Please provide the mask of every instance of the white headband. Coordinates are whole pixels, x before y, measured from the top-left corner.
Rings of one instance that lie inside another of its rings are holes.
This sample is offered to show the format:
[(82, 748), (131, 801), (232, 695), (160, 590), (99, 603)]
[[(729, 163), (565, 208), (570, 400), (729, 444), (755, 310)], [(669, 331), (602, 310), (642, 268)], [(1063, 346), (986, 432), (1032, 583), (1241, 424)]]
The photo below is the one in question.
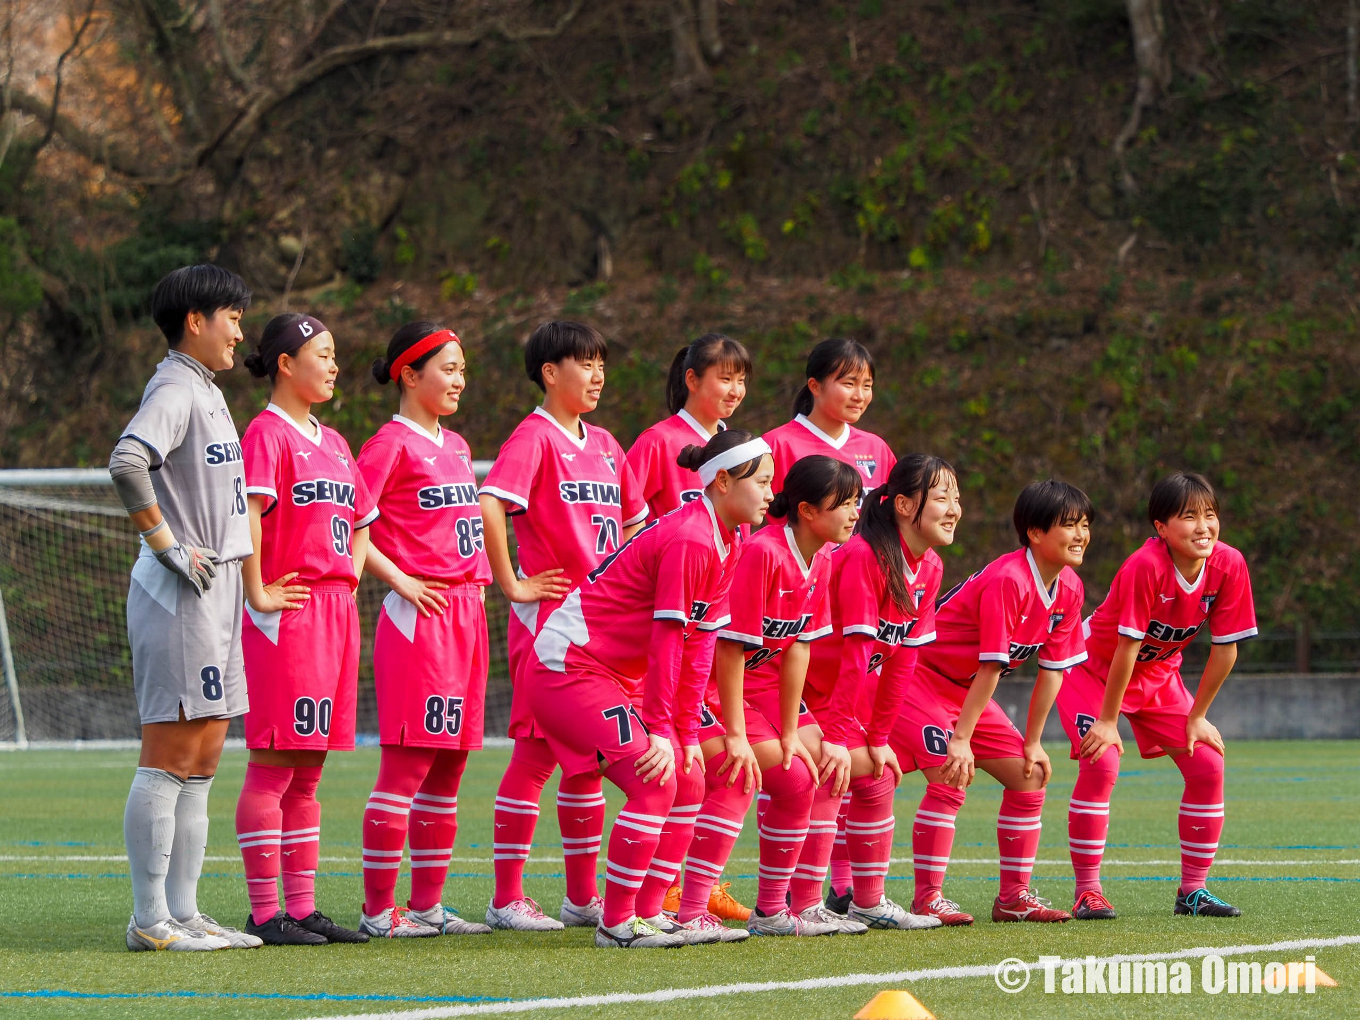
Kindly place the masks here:
[(725, 451), (699, 466), (697, 470), (702, 484), (705, 488), (714, 481), (719, 471), (733, 468), (772, 452), (768, 444), (762, 438), (755, 438)]

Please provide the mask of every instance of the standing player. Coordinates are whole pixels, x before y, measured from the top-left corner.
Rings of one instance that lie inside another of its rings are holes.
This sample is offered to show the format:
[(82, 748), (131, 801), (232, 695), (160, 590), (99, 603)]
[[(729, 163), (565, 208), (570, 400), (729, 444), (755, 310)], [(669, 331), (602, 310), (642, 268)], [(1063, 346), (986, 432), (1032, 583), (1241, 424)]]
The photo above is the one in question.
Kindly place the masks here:
[[(343, 436), (311, 416), (312, 405), (332, 398), (337, 372), (334, 337), (321, 322), (309, 315), (282, 313), (266, 323), (257, 351), (245, 360), (252, 375), (272, 380), (270, 404), (248, 427), (242, 440), (253, 554), (243, 566), (247, 611), (242, 641), (254, 702), (244, 721), (249, 760), (236, 812), (237, 836), (244, 863), (251, 913), (245, 930), (272, 945), (318, 945), (330, 942), (367, 942), (368, 935), (339, 926), (315, 907), (315, 876), (319, 858), (320, 806), (315, 795), (328, 750), (353, 750), (357, 691), (359, 624), (354, 592), (363, 568), (370, 525), (378, 514)], [(277, 884), (281, 871), (286, 912), (280, 906)]]
[(681, 466), (699, 471), (704, 497), (653, 523), (615, 555), (604, 560), (549, 618), (534, 644), (535, 667), (524, 681), (533, 712), (566, 776), (603, 773), (628, 797), (611, 833), (606, 870), (606, 891), (595, 940), (599, 947), (644, 948), (716, 941), (721, 934), (705, 926), (682, 926), (659, 914), (645, 920), (637, 916), (636, 901), (675, 801), (678, 775), (702, 774), (703, 762), (698, 738), (701, 697), (711, 671), (714, 633), (728, 621), (713, 612), (725, 599), (733, 577), (737, 528), (761, 522), (772, 496), (768, 485), (774, 468), (765, 442), (735, 428), (721, 433), (702, 448), (690, 445), (681, 455)]
[[(400, 411), (362, 447), (358, 463), (366, 488), (375, 495), (380, 515), (372, 524), (366, 570), (392, 587), (378, 619), (373, 654), (382, 754), (377, 779), (362, 820), (365, 900), (359, 929), (380, 937), (490, 933), (490, 927), (465, 920), (441, 902), (457, 829), (457, 798), (469, 751), (481, 748), (489, 650), (483, 591), (492, 578), (483, 548), (482, 523), (470, 448), (461, 436), (440, 426), (440, 416), (456, 414), (465, 384), (466, 361), (461, 343), (452, 332), (429, 322), (412, 322), (398, 329), (372, 371), (379, 384), (397, 383)], [(395, 907), (395, 886), (409, 829), (411, 880), (409, 914)]]
[[(1091, 504), (1084, 491), (1052, 479), (1027, 485), (1018, 498), (1012, 515), (1021, 548), (994, 561), (942, 596), (936, 609), (937, 640), (922, 651), (892, 736), (899, 754), (921, 768), (928, 784), (914, 821), (915, 912), (936, 916), (946, 925), (972, 924), (972, 917), (942, 895), (943, 878), (952, 848), (954, 821), (977, 768), (989, 773), (1004, 787), (997, 825), (1001, 887), (992, 909), (992, 921), (1062, 922), (1072, 919), (1068, 912), (1052, 909), (1028, 888), (1040, 839), (1044, 791), (1052, 767), (1039, 739), (1065, 670), (1086, 659), (1079, 619), (1085, 591), (1073, 568), (1081, 565), (1090, 538)], [(1010, 674), (1036, 653), (1039, 668), (1023, 738), (992, 696), (1000, 678)]]
[[(1089, 660), (1070, 669), (1058, 695), (1060, 717), (1080, 766), (1069, 809), (1069, 844), (1077, 882), (1074, 915), (1077, 919), (1113, 918), (1115, 914), (1100, 886), (1100, 869), (1108, 826), (1109, 804), (1123, 750), (1116, 723), (1121, 711), (1128, 718), (1144, 759), (1169, 754), (1186, 781), (1178, 815), (1182, 873), (1173, 913), (1201, 916), (1240, 916), (1240, 910), (1207, 891), (1205, 883), (1217, 849), (1224, 818), (1224, 746), (1219, 732), (1207, 719), (1207, 711), (1236, 662), (1237, 643), (1257, 635), (1251, 584), (1246, 563), (1240, 551), (1219, 541), (1220, 524), (1218, 500), (1210, 483), (1198, 473), (1176, 473), (1156, 483), (1149, 498), (1148, 515), (1156, 534), (1124, 562), (1113, 581), (1107, 598), (1085, 624)], [(1213, 644), (1195, 696), (1188, 692), (1180, 673), (1181, 651), (1207, 624)]]
[[(642, 432), (627, 454), (629, 463), (647, 501), (651, 518), (656, 519), (701, 496), (697, 473), (679, 466), (677, 458), (686, 445), (705, 442), (724, 428), (744, 398), (752, 364), (745, 346), (720, 333), (707, 333), (676, 353), (667, 380), (667, 403), (673, 415)], [(730, 885), (714, 874), (710, 896), (706, 900), (708, 911), (720, 918), (745, 920), (751, 912), (729, 894)], [(674, 882), (665, 892), (661, 907), (673, 913), (680, 910), (681, 888)], [(670, 824), (674, 829), (688, 831), (684, 821), (694, 822), (693, 804), (677, 803), (676, 814), (683, 817)], [(706, 802), (699, 806), (700, 817), (713, 817), (720, 807)], [(654, 881), (649, 881), (640, 898), (652, 900)], [(658, 863), (657, 872), (667, 871), (664, 863)], [(713, 789), (711, 796), (724, 796)]]
[[(558, 921), (546, 916), (524, 892), (522, 881), (537, 818), (540, 792), (557, 764), (521, 692), (522, 679), (531, 662), (533, 640), (562, 598), (606, 556), (617, 551), (647, 517), (647, 508), (619, 443), (605, 430), (585, 423), (580, 416), (597, 408), (604, 381), (607, 343), (596, 329), (576, 322), (548, 322), (535, 329), (525, 348), (526, 374), (544, 393), (544, 401), (511, 434), (479, 491), (486, 550), (494, 578), (512, 604), (507, 637), (510, 674), (514, 691), (509, 732), (516, 744), (495, 800), (493, 853), (496, 888), (485, 918), (491, 927), (541, 931), (597, 924), (602, 906), (595, 877), (604, 823), (605, 804), (599, 775), (563, 774), (556, 804), (564, 845), (566, 894)], [(511, 564), (506, 518), (514, 516), (519, 572)]]
[(822, 883), (831, 853), (835, 819), (846, 791), (850, 794), (845, 829), (854, 892), (845, 917), (866, 927), (907, 930), (938, 927), (939, 920), (910, 912), (886, 897), (884, 891), (895, 825), (891, 799), (903, 771), (889, 738), (921, 648), (935, 639), (934, 607), (944, 573), (935, 547), (952, 544), (961, 513), (956, 475), (948, 463), (937, 457), (913, 453), (895, 464), (883, 485), (867, 494), (855, 537), (832, 554), (831, 635), (813, 645), (804, 696), (823, 733), (813, 752), (819, 762), (819, 786), (814, 800), (809, 833), (791, 885), (791, 906), (801, 917), (837, 923), (841, 916), (821, 903)]
[(213, 373), (231, 368), (250, 291), (238, 276), (211, 264), (176, 269), (158, 283), (152, 295), (152, 317), (169, 343), (169, 351), (145, 389), (141, 405), (111, 453), (109, 468), (115, 490), (141, 535), (141, 551), (133, 569), (127, 611), (135, 691), (142, 728), (142, 750), (125, 809), (124, 831), (133, 889), (133, 912), (125, 936), (129, 950), (206, 950), (260, 946), (260, 940), (217, 923), (198, 909), (196, 892), (206, 847), (208, 796), (230, 720), (248, 708), (240, 647), (243, 592), (240, 561), (251, 554), (240, 441)]

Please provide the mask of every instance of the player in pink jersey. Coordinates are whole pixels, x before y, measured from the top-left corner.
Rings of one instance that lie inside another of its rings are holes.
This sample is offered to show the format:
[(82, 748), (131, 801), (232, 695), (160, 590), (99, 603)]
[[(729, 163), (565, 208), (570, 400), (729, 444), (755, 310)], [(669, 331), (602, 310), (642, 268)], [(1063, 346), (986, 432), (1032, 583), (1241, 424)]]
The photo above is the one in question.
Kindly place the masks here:
[(784, 474), (801, 458), (816, 454), (830, 455), (856, 467), (862, 476), (866, 492), (885, 483), (896, 459), (887, 443), (879, 437), (855, 427), (873, 400), (874, 361), (866, 347), (850, 339), (826, 339), (815, 346), (807, 359), (806, 382), (793, 402), (794, 419), (764, 435), (774, 452), (776, 467), (775, 492), (782, 491)]
[[(997, 827), (1001, 888), (992, 910), (993, 921), (1070, 921), (1068, 912), (1052, 909), (1028, 888), (1040, 839), (1044, 791), (1052, 767), (1039, 739), (1065, 670), (1086, 659), (1079, 619), (1085, 591), (1073, 568), (1081, 565), (1090, 538), (1091, 502), (1082, 490), (1052, 479), (1027, 485), (1018, 498), (1012, 515), (1021, 548), (995, 560), (943, 595), (936, 608), (936, 641), (923, 649), (891, 738), (899, 754), (921, 768), (928, 785), (914, 820), (915, 912), (936, 916), (947, 925), (972, 924), (972, 918), (941, 893), (952, 844), (954, 820), (977, 768), (990, 773), (1004, 787)], [(1039, 668), (1023, 738), (992, 696), (999, 680), (1036, 655)]]
[[(1077, 882), (1074, 914), (1079, 920), (1115, 917), (1100, 885), (1100, 869), (1108, 827), (1109, 805), (1123, 750), (1116, 723), (1121, 712), (1129, 719), (1143, 758), (1170, 755), (1186, 782), (1178, 813), (1182, 876), (1173, 912), (1202, 916), (1239, 916), (1241, 911), (1208, 892), (1204, 886), (1219, 843), (1224, 817), (1224, 746), (1218, 730), (1207, 720), (1207, 711), (1237, 660), (1237, 643), (1258, 633), (1247, 563), (1238, 550), (1219, 541), (1219, 505), (1211, 484), (1199, 474), (1177, 473), (1159, 481), (1152, 490), (1147, 513), (1156, 533), (1126, 560), (1114, 577), (1108, 596), (1085, 623), (1088, 661), (1069, 669), (1057, 700), (1060, 717), (1080, 766), (1069, 809), (1069, 845)], [(1196, 694), (1190, 695), (1181, 676), (1181, 651), (1207, 625), (1212, 644)]]
[[(487, 553), (495, 580), (511, 603), (507, 641), (514, 694), (509, 731), (516, 744), (495, 801), (493, 853), (496, 886), (486, 917), (491, 927), (541, 931), (598, 924), (602, 902), (596, 885), (596, 866), (604, 823), (605, 804), (599, 776), (564, 775), (557, 796), (567, 887), (559, 921), (546, 916), (524, 892), (522, 878), (538, 814), (540, 793), (557, 764), (520, 691), (532, 656), (532, 641), (562, 599), (605, 557), (617, 551), (647, 517), (647, 507), (620, 445), (606, 430), (582, 422), (581, 415), (596, 409), (603, 386), (607, 346), (599, 331), (577, 322), (548, 322), (535, 329), (525, 349), (526, 373), (544, 393), (544, 402), (511, 433), (480, 490)], [(506, 518), (514, 517), (519, 571), (511, 564)]]
[[(331, 399), (337, 374), (334, 339), (324, 325), (311, 316), (284, 312), (266, 324), (257, 350), (244, 361), (253, 375), (272, 379), (271, 403), (246, 429), (242, 442), (254, 553), (242, 567), (248, 612), (242, 634), (246, 674), (252, 697), (244, 725), (250, 758), (236, 813), (238, 841), (244, 861), (251, 911), (245, 930), (271, 945), (367, 942), (368, 935), (338, 926), (316, 908), (314, 885), (319, 853), (320, 811), (316, 791), (328, 750), (353, 750), (360, 625), (354, 595), (368, 546), (368, 529), (379, 514), (344, 438), (312, 417), (311, 405)], [(287, 914), (280, 908), (277, 883), (281, 868)]]
[[(866, 495), (856, 536), (832, 554), (831, 635), (812, 646), (803, 698), (822, 728), (821, 740), (811, 749), (819, 763), (818, 782), (807, 836), (791, 884), (791, 908), (800, 915), (868, 927), (907, 930), (939, 926), (938, 920), (910, 913), (883, 894), (894, 830), (892, 798), (903, 769), (888, 739), (920, 648), (935, 639), (934, 602), (944, 571), (934, 547), (951, 544), (961, 514), (955, 473), (948, 463), (937, 457), (914, 453), (895, 464), (885, 483)], [(845, 827), (848, 856), (854, 878), (852, 898), (843, 915), (822, 902), (822, 885), (831, 856), (837, 816), (847, 790), (850, 796)]]
[(682, 925), (660, 914), (645, 919), (637, 917), (636, 901), (675, 801), (681, 777), (703, 777), (703, 757), (699, 746), (700, 706), (711, 669), (714, 633), (728, 621), (715, 611), (726, 597), (735, 570), (735, 536), (740, 525), (760, 523), (772, 496), (768, 485), (774, 471), (767, 444), (740, 430), (727, 430), (701, 448), (691, 446), (681, 453), (681, 465), (699, 472), (705, 496), (653, 523), (617, 554), (604, 560), (549, 618), (534, 644), (535, 668), (524, 680), (536, 719), (566, 775), (604, 774), (628, 797), (610, 837), (602, 918), (596, 930), (596, 946), (626, 948), (662, 947), (719, 940), (718, 931)]
[(675, 460), (686, 445), (701, 444), (726, 427), (725, 420), (733, 415), (742, 402), (752, 367), (750, 355), (742, 344), (719, 333), (707, 333), (679, 351), (671, 364), (667, 384), (667, 403), (672, 415), (642, 432), (627, 453), (628, 460), (654, 519), (700, 497), (697, 474), (680, 467)]
[[(852, 533), (862, 489), (858, 473), (850, 466), (827, 456), (812, 456), (798, 463), (787, 475), (785, 488), (772, 504), (789, 523), (764, 529), (743, 545), (728, 601), (731, 619), (719, 632), (714, 670), (705, 695), (699, 735), (706, 765), (706, 795), (692, 829), (678, 914), (680, 922), (718, 931), (728, 940), (748, 934), (723, 928), (716, 912), (705, 908), (711, 885), (729, 858), (757, 786), (771, 796), (760, 826), (760, 876), (758, 910), (747, 915), (747, 930), (758, 935), (825, 935), (840, 929), (813, 918), (793, 917), (784, 904), (794, 860), (807, 833), (817, 767), (801, 738), (813, 741), (821, 733), (801, 700), (808, 659), (807, 644), (829, 633), (830, 545), (846, 541)], [(658, 857), (678, 858), (684, 850), (678, 849)]]
[[(697, 474), (678, 465), (677, 458), (686, 445), (705, 442), (723, 428), (744, 398), (752, 364), (745, 346), (719, 333), (707, 333), (680, 350), (672, 361), (667, 382), (667, 402), (673, 415), (642, 432), (628, 452), (629, 462), (648, 502), (650, 515), (656, 519), (701, 495)], [(729, 894), (730, 883), (723, 883), (717, 875), (708, 902), (709, 910), (720, 918), (745, 920), (751, 912)], [(663, 908), (671, 913), (680, 909), (680, 887), (677, 881), (664, 893)], [(643, 898), (650, 898), (651, 890), (646, 889)]]
[[(462, 344), (452, 332), (430, 322), (412, 322), (398, 329), (372, 370), (379, 384), (397, 383), (400, 411), (363, 446), (357, 464), (367, 487), (376, 497), (380, 515), (372, 527), (366, 569), (391, 587), (377, 621), (373, 652), (381, 753), (378, 775), (361, 823), (365, 899), (359, 929), (379, 938), (490, 933), (488, 926), (464, 920), (441, 901), (457, 830), (457, 798), (469, 751), (481, 748), (489, 654), (483, 590), (492, 578), (483, 548), (482, 524), (471, 452), (464, 438), (440, 425), (440, 416), (456, 414), (465, 384), (466, 362)], [(395, 886), (409, 836), (412, 880), (407, 912), (395, 907)]]

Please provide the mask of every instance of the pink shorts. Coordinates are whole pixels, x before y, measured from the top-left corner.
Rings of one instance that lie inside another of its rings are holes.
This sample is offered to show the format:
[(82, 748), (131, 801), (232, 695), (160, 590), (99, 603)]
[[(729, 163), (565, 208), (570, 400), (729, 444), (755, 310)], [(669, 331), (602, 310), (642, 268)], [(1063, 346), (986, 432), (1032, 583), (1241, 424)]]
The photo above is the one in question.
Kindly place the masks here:
[(242, 629), (242, 645), (250, 704), (244, 723), (248, 749), (309, 750), (350, 750), (354, 749), (359, 649), (359, 622), (356, 602), (349, 586), (341, 584), (313, 584), (303, 609), (260, 614), (247, 606)]
[[(942, 766), (947, 759), (947, 741), (951, 737), (969, 688), (929, 672), (919, 665), (909, 684), (890, 741), (905, 772), (912, 763), (921, 769)], [(974, 729), (970, 745), (976, 759), (1023, 758), (1023, 738), (996, 700), (989, 700)]]
[[(815, 689), (810, 685), (804, 685), (802, 702), (813, 717), (829, 715), (830, 698)], [(852, 731), (848, 736), (844, 745), (849, 749), (867, 746), (867, 733), (862, 723), (855, 718)]]
[(641, 719), (640, 708), (614, 679), (604, 674), (570, 666), (564, 674), (545, 668), (534, 655), (530, 672), (521, 676), (516, 698), (525, 702), (536, 722), (536, 735), (546, 739), (565, 776), (602, 772), (616, 761), (635, 759), (646, 753), (650, 746), (648, 732)]
[(724, 737), (727, 731), (722, 721), (721, 707), (715, 691), (711, 702), (707, 697), (700, 703), (700, 727), (697, 741), (701, 744), (711, 739)]
[(450, 601), (445, 613), (422, 617), (416, 608), (392, 591), (386, 596), (378, 619), (373, 650), (380, 744), (473, 751), (482, 747), (485, 698), (489, 660), (487, 627), (480, 586), (460, 583), (440, 592)]
[(559, 600), (533, 603), (511, 603), (507, 627), (507, 652), (509, 671), (512, 684), (512, 700), (508, 736), (513, 739), (528, 738), (543, 738), (544, 734), (537, 725), (529, 706), (529, 699), (520, 693), (523, 688), (522, 678), (538, 666), (537, 656), (534, 650), (534, 642), (549, 617), (563, 603)]
[[(1175, 674), (1154, 687), (1145, 687), (1138, 681), (1132, 681), (1124, 695), (1121, 710), (1132, 727), (1141, 756), (1146, 759), (1167, 755), (1169, 749), (1177, 749), (1186, 747), (1186, 723), (1194, 701), (1179, 674)], [(1081, 740), (1098, 716), (1105, 694), (1105, 681), (1087, 668), (1083, 662), (1065, 673), (1056, 703), (1061, 723), (1072, 744), (1070, 757), (1076, 760)]]
[[(779, 692), (776, 688), (757, 691), (747, 691), (745, 698), (745, 714), (748, 742), (753, 745), (763, 742), (781, 740)], [(799, 703), (798, 728), (816, 725), (816, 721), (804, 700)]]

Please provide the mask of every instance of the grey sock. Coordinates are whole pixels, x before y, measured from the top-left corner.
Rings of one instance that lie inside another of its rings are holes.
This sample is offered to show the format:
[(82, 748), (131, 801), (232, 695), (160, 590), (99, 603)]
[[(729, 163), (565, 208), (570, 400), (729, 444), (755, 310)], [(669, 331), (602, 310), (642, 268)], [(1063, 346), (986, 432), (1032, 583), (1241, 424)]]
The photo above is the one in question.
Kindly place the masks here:
[(204, 860), (209, 823), (208, 812), (208, 798), (213, 776), (189, 776), (179, 791), (174, 810), (174, 838), (168, 873), (165, 880), (165, 890), (168, 907), (172, 916), (183, 922), (191, 921), (198, 912), (196, 892)]
[(148, 927), (168, 919), (170, 915), (165, 896), (165, 880), (170, 862), (175, 832), (175, 807), (183, 782), (179, 777), (159, 769), (139, 767), (133, 779), (125, 810), (124, 834), (132, 880), (135, 922), (140, 927)]

